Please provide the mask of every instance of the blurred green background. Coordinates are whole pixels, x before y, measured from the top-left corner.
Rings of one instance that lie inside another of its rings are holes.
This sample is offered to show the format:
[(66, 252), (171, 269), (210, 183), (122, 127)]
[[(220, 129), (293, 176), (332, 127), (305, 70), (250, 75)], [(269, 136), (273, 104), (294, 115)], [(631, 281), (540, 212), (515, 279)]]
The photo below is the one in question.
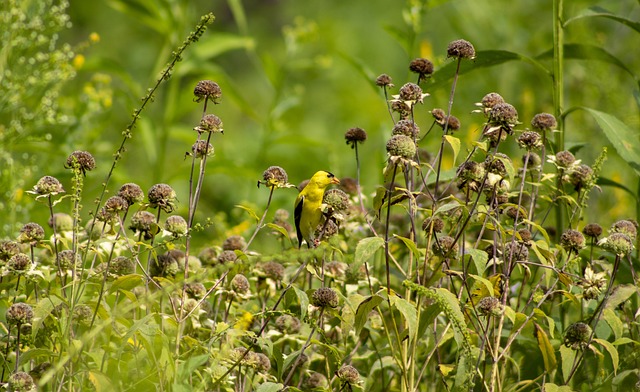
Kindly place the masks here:
[[(163, 84), (150, 107), (146, 108), (108, 187), (112, 195), (124, 182), (136, 182), (146, 191), (155, 183), (168, 183), (176, 189), (180, 203), (179, 213), (186, 215), (190, 161), (184, 157), (197, 137), (192, 129), (199, 121), (203, 107), (193, 102), (193, 88), (200, 79), (215, 80), (223, 90), (222, 103), (208, 109), (223, 120), (225, 132), (212, 137), (216, 155), (209, 159), (197, 222), (213, 216), (215, 224), (197, 237), (200, 243), (217, 241), (229, 234), (249, 233), (248, 214), (234, 205), (245, 204), (262, 214), (269, 191), (255, 186), (267, 166), (280, 165), (289, 173), (289, 181), (297, 184), (320, 169), (328, 169), (340, 177), (356, 177), (354, 153), (344, 142), (344, 133), (351, 127), (362, 127), (370, 136), (361, 148), (363, 190), (370, 195), (379, 183), (386, 156), (385, 145), (392, 126), (382, 92), (373, 82), (380, 73), (390, 74), (397, 88), (417, 78), (407, 70), (409, 62), (418, 56), (432, 60), (437, 70), (453, 61), (445, 57), (448, 43), (460, 37), (473, 43), (480, 57), (485, 50), (505, 50), (533, 57), (552, 49), (552, 1), (459, 0), (455, 1), (357, 1), (233, 0), (225, 1), (117, 0), (92, 2), (72, 1), (67, 8), (58, 1), (9, 1), (0, 6), (6, 26), (0, 63), (4, 98), (0, 98), (2, 186), (0, 202), (3, 213), (0, 237), (15, 237), (22, 224), (32, 220), (44, 224), (49, 214), (45, 206), (26, 193), (42, 175), (56, 176), (70, 193), (71, 173), (63, 167), (66, 157), (75, 150), (90, 151), (99, 166), (87, 175), (83, 212), (91, 212), (131, 114), (176, 49), (205, 13), (213, 12), (216, 19), (198, 43), (190, 46), (167, 84)], [(518, 109), (523, 130), (536, 112), (553, 112), (552, 79), (538, 68), (519, 60), (497, 66), (477, 69), (460, 76), (452, 112), (462, 121), (463, 152), (479, 136), (483, 117), (469, 113), (487, 92), (497, 92)], [(633, 129), (638, 130), (637, 79), (609, 61), (567, 60), (565, 71), (566, 108), (583, 105), (615, 115)], [(607, 51), (630, 70), (640, 70), (637, 31), (604, 18), (579, 19), (565, 27), (566, 43), (589, 43)], [(602, 175), (637, 190), (637, 176), (617, 155), (592, 118), (575, 111), (566, 121), (566, 146), (585, 145), (576, 156), (591, 165), (603, 146), (609, 146), (609, 158)], [(608, 187), (594, 192), (586, 219), (608, 225), (619, 218), (636, 217), (635, 199), (621, 189)], [(435, 107), (446, 108), (451, 87), (450, 80), (439, 73), (422, 87), (431, 94), (417, 110), (417, 121), (424, 132), (433, 122), (428, 111)], [(565, 1), (566, 18), (597, 5), (632, 20), (640, 19), (640, 8), (637, 1)], [(280, 207), (291, 210), (296, 190), (277, 190), (271, 212)], [(420, 146), (435, 154), (441, 138), (434, 132)], [(505, 148), (519, 163), (520, 154), (512, 140)], [(27, 24), (36, 17), (44, 22), (41, 31)], [(62, 54), (42, 59), (37, 56), (55, 49)], [(21, 8), (25, 21), (7, 14)], [(550, 70), (552, 61), (541, 60)]]

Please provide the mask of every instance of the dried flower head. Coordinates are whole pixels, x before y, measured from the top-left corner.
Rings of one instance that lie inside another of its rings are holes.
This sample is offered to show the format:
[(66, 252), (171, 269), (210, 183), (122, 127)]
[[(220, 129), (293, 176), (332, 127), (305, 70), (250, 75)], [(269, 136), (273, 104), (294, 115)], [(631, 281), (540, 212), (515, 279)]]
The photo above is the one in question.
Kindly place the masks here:
[(270, 188), (278, 188), (289, 187), (288, 176), (286, 172), (282, 167), (278, 166), (271, 166), (263, 172), (263, 180), (258, 182), (258, 187), (261, 183)]
[(256, 353), (255, 357), (254, 358), (253, 365), (257, 372), (262, 373), (267, 373), (271, 368), (271, 363), (269, 357), (262, 353)]
[(27, 304), (19, 302), (11, 305), (6, 312), (6, 319), (8, 324), (11, 325), (15, 324), (19, 326), (23, 324), (30, 324), (32, 320), (34, 313), (31, 306)]
[(300, 332), (301, 324), (299, 319), (291, 315), (287, 314), (283, 314), (276, 319), (275, 324), (277, 330), (285, 334), (294, 334)]
[(176, 238), (186, 235), (188, 229), (188, 225), (186, 221), (182, 216), (176, 215), (172, 215), (167, 217), (165, 221), (164, 228), (167, 231), (172, 234), (172, 236)]
[(404, 135), (394, 135), (388, 141), (386, 145), (387, 152), (392, 156), (398, 156), (405, 159), (411, 159), (415, 156), (416, 152), (416, 145), (412, 138)]
[(17, 241), (21, 243), (27, 243), (35, 245), (44, 239), (45, 233), (43, 227), (36, 223), (32, 222), (26, 224), (21, 228), (19, 236), (17, 237)]
[(549, 131), (554, 129), (557, 127), (557, 123), (556, 119), (552, 114), (546, 113), (540, 113), (535, 115), (531, 121), (531, 126), (535, 129), (541, 131)]
[(405, 119), (397, 121), (392, 130), (392, 135), (404, 135), (410, 137), (413, 141), (419, 136), (420, 130), (418, 126), (415, 122)]
[(151, 260), (149, 272), (149, 275), (153, 277), (173, 277), (179, 272), (180, 268), (177, 259), (168, 253), (157, 255), (157, 258)]
[(440, 218), (436, 216), (437, 217), (432, 217), (425, 219), (422, 225), (423, 230), (427, 232), (428, 233), (440, 233), (444, 228), (444, 221)]
[(235, 252), (231, 250), (224, 250), (219, 254), (217, 259), (220, 264), (232, 263), (236, 261), (237, 260), (237, 256)]
[(218, 84), (210, 80), (203, 80), (198, 82), (194, 89), (195, 102), (200, 102), (203, 100), (211, 100), (214, 104), (218, 104), (222, 94), (221, 90)]
[(328, 277), (340, 280), (344, 280), (346, 270), (348, 269), (348, 264), (338, 261), (332, 261), (325, 264), (325, 273)]
[(62, 185), (59, 180), (54, 177), (50, 176), (45, 176), (40, 178), (34, 187), (32, 193), (39, 195), (49, 195), (53, 196), (60, 193), (64, 193), (65, 191)]
[(479, 300), (477, 305), (477, 309), (480, 314), (485, 316), (489, 316), (498, 317), (504, 312), (504, 308), (498, 298), (490, 296), (486, 296)]
[(570, 252), (576, 253), (585, 247), (586, 240), (583, 234), (577, 230), (569, 229), (562, 233), (560, 240), (560, 245), (565, 249)]
[(510, 242), (505, 245), (504, 252), (504, 260), (510, 260), (516, 262), (528, 261), (529, 257), (529, 251), (528, 247), (521, 243), (517, 242)]
[(194, 128), (194, 130), (200, 133), (207, 132), (215, 132), (224, 133), (223, 124), (222, 120), (217, 116), (213, 114), (208, 114), (203, 116), (201, 120), (199, 125)]
[(530, 230), (526, 229), (519, 229), (517, 232), (520, 238), (520, 241), (526, 244), (528, 242), (532, 239), (532, 234)]
[(345, 135), (346, 144), (351, 146), (352, 149), (355, 148), (357, 143), (362, 143), (367, 140), (367, 135), (366, 131), (361, 128), (357, 127), (353, 127), (348, 130)]
[(348, 195), (343, 191), (339, 189), (330, 189), (325, 192), (323, 198), (323, 203), (327, 205), (336, 211), (345, 211), (350, 207), (350, 203)]
[(325, 308), (327, 307), (334, 308), (338, 306), (339, 301), (337, 293), (332, 289), (327, 287), (323, 287), (314, 291), (311, 300), (312, 305), (321, 308)]
[(578, 323), (571, 324), (565, 333), (564, 338), (564, 345), (573, 349), (574, 350), (584, 350), (588, 346), (592, 331), (590, 326), (582, 322), (576, 322)]
[(16, 272), (28, 270), (31, 266), (31, 260), (29, 256), (23, 253), (18, 253), (10, 258), (5, 267), (10, 271)]
[(516, 139), (520, 147), (524, 149), (530, 150), (539, 149), (542, 145), (542, 139), (539, 133), (532, 131), (525, 131)]
[(231, 287), (234, 292), (238, 294), (243, 295), (249, 292), (250, 286), (250, 284), (247, 278), (242, 274), (236, 274), (231, 281)]
[(34, 381), (31, 375), (23, 371), (19, 371), (14, 373), (9, 377), (7, 385), (9, 392), (28, 392), (36, 390), (36, 386)]
[(244, 237), (237, 235), (232, 235), (224, 240), (222, 246), (223, 250), (243, 250), (246, 246), (246, 242), (244, 238)]
[(415, 103), (423, 103), (424, 96), (428, 96), (428, 94), (423, 93), (422, 88), (418, 85), (414, 83), (407, 83), (401, 87), (399, 91), (398, 99), (412, 105)]
[(617, 232), (619, 233), (613, 233), (599, 241), (598, 244), (600, 246), (604, 249), (616, 255), (621, 256), (625, 256), (633, 250), (634, 246), (632, 241), (630, 237), (623, 233)]
[(427, 79), (434, 71), (434, 67), (433, 63), (429, 60), (424, 58), (416, 58), (410, 62), (409, 69), (412, 72), (418, 74), (418, 84), (422, 81)]
[(360, 377), (358, 370), (354, 367), (350, 365), (343, 365), (336, 373), (337, 377), (344, 383), (351, 384), (358, 384)]
[(574, 186), (575, 190), (579, 191), (585, 187), (589, 187), (594, 179), (593, 176), (593, 169), (584, 163), (579, 165), (575, 165), (569, 170), (567, 174), (569, 183), (570, 183)]
[(532, 151), (527, 151), (522, 157), (522, 159), (523, 165), (526, 161), (527, 165), (527, 169), (534, 169), (539, 168), (542, 162), (542, 160), (540, 156), (536, 153)]
[(555, 154), (555, 161), (558, 167), (560, 168), (567, 169), (571, 167), (576, 161), (576, 159), (574, 155), (569, 151), (565, 150), (559, 152)]
[(65, 167), (67, 168), (80, 170), (84, 175), (88, 171), (93, 170), (96, 166), (95, 160), (93, 156), (89, 152), (83, 151), (75, 151), (67, 158)]
[(269, 261), (264, 263), (257, 265), (257, 272), (260, 276), (264, 277), (269, 278), (277, 282), (283, 281), (285, 274), (285, 269), (283, 265), (277, 262), (273, 261)]
[(454, 238), (449, 236), (443, 236), (438, 238), (438, 240), (433, 242), (432, 246), (432, 250), (435, 255), (442, 257), (451, 258), (455, 258), (457, 254), (457, 249), (454, 245)]
[(206, 287), (201, 283), (199, 282), (189, 282), (191, 283), (186, 283), (184, 287), (185, 292), (190, 298), (197, 299), (202, 299), (206, 295), (207, 291)]
[(122, 185), (117, 195), (123, 198), (127, 202), (129, 206), (142, 202), (144, 199), (144, 193), (140, 186), (134, 183), (127, 183)]
[(192, 145), (191, 150), (191, 155), (198, 159), (202, 159), (206, 156), (211, 156), (214, 152), (214, 146), (209, 143), (205, 140), (198, 140)]
[(386, 74), (382, 74), (377, 77), (375, 82), (377, 86), (382, 87), (393, 87), (392, 80), (390, 76)]
[(135, 272), (135, 266), (134, 262), (131, 258), (123, 256), (118, 256), (112, 260), (110, 265), (109, 272), (117, 276), (122, 276), (131, 274)]
[(609, 230), (610, 233), (619, 233), (626, 234), (633, 241), (637, 238), (637, 227), (634, 221), (626, 220), (619, 220), (613, 224)]
[(518, 120), (518, 114), (516, 109), (510, 104), (505, 102), (501, 102), (494, 105), (489, 113), (489, 122), (495, 124), (513, 126), (517, 124)]
[(93, 316), (93, 309), (88, 305), (82, 304), (74, 307), (73, 313), (73, 319), (77, 325), (84, 327), (90, 327)]
[(158, 231), (158, 226), (156, 220), (156, 216), (152, 213), (148, 211), (141, 210), (138, 211), (132, 216), (129, 228), (135, 233), (139, 233), (143, 235), (144, 239), (148, 240), (152, 238)]
[(104, 208), (106, 212), (112, 214), (116, 214), (127, 211), (129, 206), (126, 200), (119, 196), (113, 196), (109, 198), (105, 203)]
[(14, 256), (20, 253), (20, 246), (18, 242), (9, 240), (0, 241), (0, 260), (4, 261), (8, 261), (10, 259)]
[(148, 192), (148, 198), (150, 207), (155, 208), (159, 208), (164, 211), (168, 213), (172, 213), (176, 208), (176, 194), (172, 187), (166, 184), (156, 184), (151, 187)]
[(308, 390), (323, 389), (328, 386), (328, 381), (326, 377), (322, 374), (314, 371), (311, 371), (307, 376), (304, 381), (303, 386)]
[(459, 39), (454, 41), (450, 42), (447, 48), (447, 57), (453, 57), (463, 59), (475, 59), (475, 49), (471, 43), (463, 39)]
[(583, 289), (583, 297), (587, 300), (596, 299), (605, 288), (607, 283), (606, 272), (602, 272), (596, 273), (592, 270), (590, 266), (587, 266), (585, 270), (584, 275), (579, 284)]
[(340, 180), (339, 188), (348, 194), (353, 195), (357, 195), (358, 191), (358, 184), (356, 180), (356, 179), (349, 177), (342, 177)]
[(586, 224), (582, 231), (585, 236), (590, 237), (596, 239), (603, 233), (603, 229), (599, 224), (595, 223)]
[(493, 107), (500, 103), (504, 103), (505, 102), (503, 98), (500, 94), (493, 92), (485, 95), (482, 99), (480, 105), (481, 106), (485, 108), (485, 112), (489, 112)]
[(81, 261), (80, 256), (72, 250), (69, 249), (58, 252), (56, 260), (59, 267), (61, 271), (65, 271), (70, 270), (80, 265)]

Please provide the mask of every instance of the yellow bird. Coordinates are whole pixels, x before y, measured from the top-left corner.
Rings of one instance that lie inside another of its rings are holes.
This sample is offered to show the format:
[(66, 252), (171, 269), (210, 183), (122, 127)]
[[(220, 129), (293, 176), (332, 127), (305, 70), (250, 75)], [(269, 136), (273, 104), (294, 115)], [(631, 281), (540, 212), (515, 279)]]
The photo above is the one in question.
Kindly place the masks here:
[(312, 177), (304, 188), (299, 194), (295, 202), (294, 217), (299, 245), (301, 247), (303, 239), (307, 241), (308, 247), (316, 247), (315, 231), (322, 219), (322, 212), (321, 207), (325, 189), (332, 184), (338, 184), (341, 182), (332, 173), (325, 171), (318, 171)]

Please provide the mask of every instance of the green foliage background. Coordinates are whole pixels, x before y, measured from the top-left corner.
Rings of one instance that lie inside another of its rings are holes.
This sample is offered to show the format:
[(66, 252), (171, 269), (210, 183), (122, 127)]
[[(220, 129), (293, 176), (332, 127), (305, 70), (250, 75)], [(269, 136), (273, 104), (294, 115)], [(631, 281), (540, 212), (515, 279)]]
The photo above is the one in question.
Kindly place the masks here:
[[(66, 124), (42, 124), (38, 117), (23, 124), (24, 130), (3, 145), (4, 164), (2, 206), (12, 212), (1, 225), (4, 237), (38, 214), (31, 199), (21, 196), (44, 174), (67, 178), (63, 165), (65, 157), (76, 149), (91, 151), (98, 161), (97, 179), (105, 175), (122, 132), (140, 98), (155, 79), (169, 55), (203, 12), (213, 11), (217, 19), (198, 45), (188, 52), (141, 121), (114, 178), (116, 184), (136, 180), (145, 189), (158, 182), (171, 183), (185, 199), (187, 162), (177, 158), (190, 149), (193, 128), (200, 116), (193, 109), (192, 88), (199, 79), (216, 80), (224, 90), (223, 103), (215, 109), (225, 124), (225, 135), (215, 138), (216, 155), (208, 171), (204, 199), (205, 214), (222, 213), (232, 224), (240, 219), (233, 205), (247, 201), (260, 205), (268, 196), (254, 185), (269, 165), (283, 166), (296, 184), (320, 168), (329, 169), (341, 177), (354, 176), (355, 162), (343, 139), (344, 132), (355, 125), (368, 131), (369, 141), (362, 147), (364, 192), (374, 191), (366, 187), (379, 183), (386, 139), (392, 125), (373, 78), (384, 72), (401, 81), (410, 79), (407, 64), (413, 57), (429, 57), (439, 70), (452, 62), (446, 58), (446, 45), (458, 37), (471, 41), (478, 50), (506, 50), (534, 58), (552, 48), (552, 2), (468, 1), (333, 1), (313, 2), (279, 1), (254, 2), (228, 1), (111, 1), (70, 3), (70, 27), (61, 29), (57, 45), (83, 46), (91, 33), (97, 33), (101, 39), (78, 52), (86, 59), (74, 78), (61, 83), (61, 110), (73, 118)], [(462, 76), (453, 111), (462, 121), (462, 139), (476, 140), (481, 119), (467, 115), (484, 94), (496, 90), (515, 106), (525, 127), (536, 112), (553, 111), (552, 80), (538, 68), (522, 61), (512, 61), (493, 67), (477, 67)], [(571, 60), (566, 62), (566, 107), (583, 105), (615, 115), (632, 128), (638, 129), (637, 79), (610, 62)], [(600, 46), (631, 70), (640, 69), (633, 44), (637, 31), (605, 18), (592, 18), (573, 21), (566, 29), (566, 41)], [(602, 147), (610, 144), (591, 117), (579, 111), (568, 117), (566, 140), (568, 147), (589, 143), (579, 157), (591, 163)], [(574, 15), (600, 3), (613, 13), (631, 18), (639, 12), (635, 1), (607, 2), (573, 1), (566, 4), (565, 15)], [(419, 108), (417, 121), (427, 118), (431, 107), (446, 107), (450, 85), (444, 76), (435, 75), (424, 108)], [(612, 199), (599, 200), (593, 214), (636, 215), (629, 207), (636, 202), (619, 190)], [(603, 176), (635, 189), (636, 176), (622, 161), (613, 159), (606, 163)], [(289, 208), (296, 194), (277, 194), (275, 204)], [(435, 152), (438, 140), (427, 143)], [(95, 181), (92, 191), (97, 192), (100, 184)], [(3, 108), (3, 119), (10, 115)], [(541, 62), (550, 67), (549, 59)]]

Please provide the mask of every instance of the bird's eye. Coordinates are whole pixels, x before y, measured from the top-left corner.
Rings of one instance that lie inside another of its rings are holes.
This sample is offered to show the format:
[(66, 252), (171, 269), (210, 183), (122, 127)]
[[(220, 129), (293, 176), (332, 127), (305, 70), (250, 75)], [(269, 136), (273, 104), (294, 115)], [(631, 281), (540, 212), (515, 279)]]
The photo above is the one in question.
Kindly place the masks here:
[(329, 172), (327, 172), (327, 177), (329, 178), (333, 178), (335, 177), (334, 174), (333, 174)]

